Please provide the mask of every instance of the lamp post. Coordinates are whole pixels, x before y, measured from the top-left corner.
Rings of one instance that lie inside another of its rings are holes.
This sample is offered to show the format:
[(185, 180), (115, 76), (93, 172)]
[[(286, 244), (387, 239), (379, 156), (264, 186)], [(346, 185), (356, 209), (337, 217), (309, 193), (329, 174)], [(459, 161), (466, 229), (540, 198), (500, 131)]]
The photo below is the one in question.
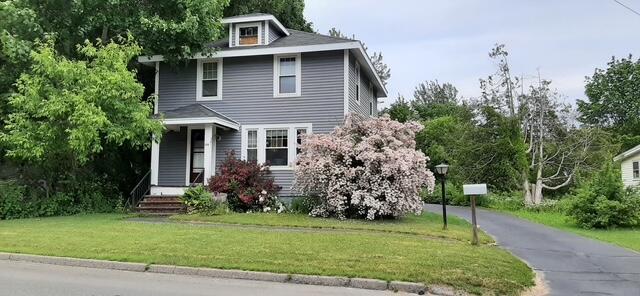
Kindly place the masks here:
[(444, 226), (443, 224), (443, 229), (447, 230), (447, 222), (446, 207), (445, 186), (446, 176), (448, 171), (449, 165), (445, 163), (443, 163), (436, 166), (436, 171), (441, 177), (442, 202), (443, 220)]

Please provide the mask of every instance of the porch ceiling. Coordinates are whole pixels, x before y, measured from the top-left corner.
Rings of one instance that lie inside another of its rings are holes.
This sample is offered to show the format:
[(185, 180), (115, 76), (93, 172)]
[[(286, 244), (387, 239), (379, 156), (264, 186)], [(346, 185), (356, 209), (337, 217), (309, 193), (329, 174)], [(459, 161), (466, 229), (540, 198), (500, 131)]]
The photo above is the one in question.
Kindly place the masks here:
[(201, 124), (205, 124), (210, 123), (219, 125), (230, 129), (239, 130), (240, 124), (232, 119), (204, 105), (196, 103), (171, 110), (163, 112), (155, 117), (162, 118), (164, 125), (178, 125)]

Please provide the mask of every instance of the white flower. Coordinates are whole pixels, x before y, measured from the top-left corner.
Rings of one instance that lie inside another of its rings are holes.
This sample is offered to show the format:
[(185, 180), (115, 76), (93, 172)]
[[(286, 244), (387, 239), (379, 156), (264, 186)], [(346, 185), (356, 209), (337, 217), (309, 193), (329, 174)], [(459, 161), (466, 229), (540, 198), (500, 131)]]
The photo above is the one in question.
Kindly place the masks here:
[(265, 212), (267, 212), (271, 211), (271, 208), (270, 207), (266, 207), (262, 210)]

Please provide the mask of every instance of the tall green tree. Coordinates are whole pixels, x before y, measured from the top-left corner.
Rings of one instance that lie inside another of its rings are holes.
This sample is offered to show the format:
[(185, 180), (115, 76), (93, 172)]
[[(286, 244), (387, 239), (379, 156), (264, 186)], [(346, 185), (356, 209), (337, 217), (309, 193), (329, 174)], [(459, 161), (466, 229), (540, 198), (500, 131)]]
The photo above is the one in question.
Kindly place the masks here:
[(383, 109), (381, 113), (389, 115), (391, 119), (404, 123), (405, 122), (416, 119), (416, 114), (410, 103), (405, 100), (403, 96), (399, 96), (397, 100), (387, 108)]
[(614, 57), (607, 63), (607, 69), (596, 69), (593, 75), (586, 80), (585, 90), (588, 100), (578, 100), (577, 103), (580, 114), (579, 120), (585, 124), (603, 128), (620, 137), (623, 144), (622, 149), (628, 149), (640, 143), (640, 59), (635, 61), (631, 55), (627, 58), (618, 59)]
[(268, 13), (273, 15), (287, 28), (308, 32), (313, 32), (312, 23), (307, 21), (304, 17), (304, 0), (231, 0), (229, 4), (224, 10), (224, 16), (226, 17), (254, 13)]
[(439, 83), (437, 79), (433, 81), (426, 81), (421, 83), (415, 88), (414, 93), (414, 102), (418, 104), (422, 104), (439, 103), (445, 104), (450, 103), (456, 104), (460, 100), (459, 93), (456, 87), (449, 83)]
[(112, 42), (95, 46), (90, 41), (77, 48), (79, 60), (70, 60), (54, 51), (54, 41), (50, 39), (46, 42), (40, 43), (31, 55), (33, 63), (28, 73), (23, 73), (17, 82), (17, 92), (11, 96), (9, 100), (12, 110), (0, 135), (0, 140), (7, 148), (7, 153), (10, 157), (43, 167), (57, 170), (79, 167), (91, 160), (103, 150), (105, 146), (123, 146), (142, 147), (150, 145), (150, 134), (161, 134), (163, 127), (160, 122), (151, 118), (152, 105), (141, 100), (145, 88), (136, 80), (135, 73), (127, 68), (129, 61), (140, 53), (141, 48), (130, 39), (123, 39), (121, 43)]

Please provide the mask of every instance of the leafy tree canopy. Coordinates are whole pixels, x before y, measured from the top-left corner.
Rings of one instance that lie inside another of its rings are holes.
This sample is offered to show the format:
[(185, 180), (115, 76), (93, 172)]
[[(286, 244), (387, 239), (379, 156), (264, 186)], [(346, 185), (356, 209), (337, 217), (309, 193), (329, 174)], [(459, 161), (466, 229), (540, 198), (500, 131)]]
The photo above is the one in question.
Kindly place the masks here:
[(304, 12), (304, 0), (231, 0), (228, 6), (224, 10), (224, 16), (226, 17), (254, 13), (268, 13), (273, 15), (287, 28), (309, 32), (313, 32), (312, 23), (305, 20), (303, 12)]
[(77, 48), (77, 54), (81, 59), (74, 61), (55, 53), (53, 39), (40, 43), (31, 55), (33, 62), (29, 72), (21, 75), (17, 83), (17, 93), (10, 97), (9, 103), (13, 111), (7, 119), (5, 128), (0, 134), (0, 139), (8, 148), (7, 154), (12, 157), (36, 163), (70, 161), (82, 164), (103, 150), (103, 146), (128, 144), (135, 147), (150, 145), (149, 137), (151, 133), (160, 134), (163, 128), (160, 122), (150, 118), (153, 106), (141, 100), (144, 88), (136, 79), (135, 72), (127, 69), (127, 65), (132, 58), (140, 54), (140, 47), (129, 38), (119, 43), (112, 42), (95, 46), (88, 42)]
[(83, 44), (85, 40), (94, 40), (99, 37), (105, 42), (116, 36), (123, 36), (130, 32), (143, 49), (143, 54), (162, 54), (167, 58), (173, 60), (188, 57), (203, 49), (203, 45), (218, 38), (224, 30), (219, 21), (222, 17), (223, 8), (228, 4), (228, 0), (163, 0), (155, 1), (133, 0), (81, 0), (73, 1), (59, 0), (49, 1), (27, 0), (15, 0), (18, 6), (32, 9), (36, 14), (41, 25), (45, 32), (55, 33), (57, 38), (57, 48), (63, 55), (70, 57), (77, 53), (73, 50), (77, 44)]
[(457, 103), (459, 100), (458, 92), (457, 88), (450, 83), (440, 83), (436, 80), (434, 81), (426, 81), (421, 83), (415, 88), (414, 93), (414, 98), (416, 103), (428, 104), (431, 103)]
[(581, 114), (579, 120), (584, 123), (607, 129), (623, 138), (625, 149), (640, 143), (640, 60), (635, 60), (630, 56), (626, 58), (618, 59), (614, 57), (608, 64), (608, 69), (596, 69), (592, 77), (587, 77), (585, 89), (588, 101), (578, 100), (577, 105)]

